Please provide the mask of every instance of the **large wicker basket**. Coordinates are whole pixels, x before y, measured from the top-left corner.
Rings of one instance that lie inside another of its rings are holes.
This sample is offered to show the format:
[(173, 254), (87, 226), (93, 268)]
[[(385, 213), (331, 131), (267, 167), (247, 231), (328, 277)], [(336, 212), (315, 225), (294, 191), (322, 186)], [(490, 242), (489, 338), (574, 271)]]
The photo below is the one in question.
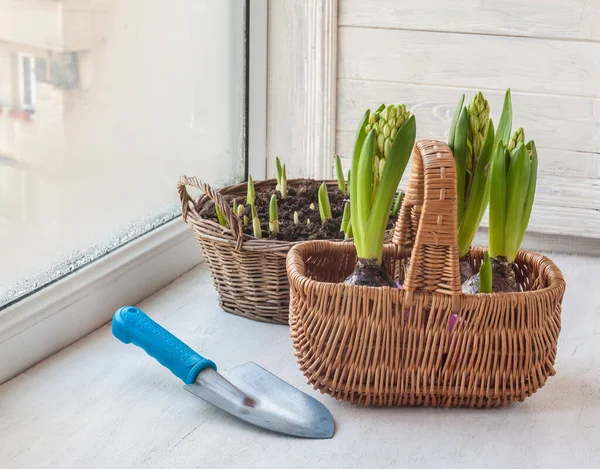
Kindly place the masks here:
[[(215, 190), (205, 183), (194, 177), (181, 176), (177, 186), (182, 204), (182, 212), (184, 221), (191, 225), (209, 266), (221, 306), (225, 311), (259, 321), (280, 324), (288, 324), (289, 300), (289, 285), (285, 265), (287, 253), (296, 242), (292, 242), (263, 239), (258, 240), (252, 236), (244, 235), (240, 219), (232, 211), (229, 203), (234, 197), (245, 198), (247, 190), (247, 183), (242, 183)], [(226, 228), (212, 220), (199, 216), (203, 206), (211, 200), (217, 204), (227, 220), (231, 228)], [(266, 188), (275, 189), (276, 179), (254, 182), (256, 191)], [(188, 192), (186, 186), (195, 187), (203, 193), (195, 202)], [(292, 179), (287, 182), (289, 187), (298, 186), (307, 180), (302, 179)], [(331, 191), (337, 186), (337, 181), (326, 181), (328, 187)], [(393, 229), (385, 235), (391, 239)]]
[[(448, 147), (443, 142), (421, 141), (415, 145), (411, 178), (392, 244), (384, 246), (384, 261), (389, 273), (403, 283), (402, 288), (345, 286), (342, 281), (353, 270), (356, 254), (353, 244), (312, 241), (294, 247), (288, 255), (287, 264), (291, 288), (290, 327), (296, 355), (302, 371), (314, 387), (337, 398), (358, 404), (388, 406), (399, 405), (493, 407), (523, 400), (545, 384), (547, 377), (553, 375), (560, 324), (561, 303), (565, 287), (561, 272), (551, 260), (537, 253), (520, 251), (516, 260), (516, 275), (523, 292), (467, 295), (461, 293), (456, 236), (456, 182), (454, 160)], [(478, 268), (484, 251), (475, 247), (472, 251), (473, 262)]]

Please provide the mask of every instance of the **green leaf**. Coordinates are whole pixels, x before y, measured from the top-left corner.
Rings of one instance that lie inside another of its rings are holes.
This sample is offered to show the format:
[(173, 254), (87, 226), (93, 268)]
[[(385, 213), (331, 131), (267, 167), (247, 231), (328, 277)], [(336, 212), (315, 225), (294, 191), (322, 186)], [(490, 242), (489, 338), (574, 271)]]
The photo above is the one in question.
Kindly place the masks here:
[(506, 209), (505, 248), (505, 255), (509, 262), (513, 262), (520, 247), (520, 238), (524, 207), (527, 194), (531, 168), (531, 163), (525, 147), (521, 143), (515, 156), (512, 160), (507, 174), (506, 197), (507, 202)]
[(360, 252), (364, 249), (361, 245), (365, 240), (366, 233), (371, 229), (368, 224), (372, 201), (373, 173), (372, 161), (377, 137), (375, 130), (371, 130), (367, 136), (363, 145), (356, 173), (358, 179), (356, 189), (353, 193), (353, 200), (357, 201), (350, 206), (356, 205), (357, 211), (356, 216), (351, 215), (353, 222), (357, 240), (357, 250), (359, 257), (364, 257)]
[(275, 194), (272, 194), (270, 201), (269, 208), (269, 220), (272, 222), (276, 220), (278, 220), (278, 211), (277, 198)]
[(392, 209), (392, 216), (394, 217), (398, 216), (399, 211), (405, 194), (404, 193), (403, 191), (399, 191), (394, 202)]
[(288, 193), (287, 176), (286, 170), (286, 166), (287, 165), (283, 164), (282, 168), (280, 184), (280, 189), (281, 195), (283, 199), (287, 198)]
[(225, 227), (228, 227), (228, 223), (218, 206), (215, 203), (215, 210), (219, 224)]
[(346, 193), (346, 187), (344, 177), (344, 175), (341, 162), (339, 155), (335, 154), (335, 164), (336, 176), (339, 190), (345, 195)]
[(277, 156), (276, 158), (276, 178), (277, 184), (281, 184), (282, 170), (282, 166), (279, 158)]
[(501, 141), (506, 142), (507, 145), (510, 140), (512, 124), (512, 106), (510, 89), (507, 89), (504, 100), (503, 107), (497, 130), (496, 135), (496, 142)]
[(465, 96), (463, 93), (454, 112), (450, 127), (448, 141), (448, 145), (453, 152), (454, 150), (455, 133), (457, 124), (461, 111), (462, 111), (465, 98)]
[(255, 203), (255, 190), (253, 180), (251, 175), (249, 175), (248, 179), (247, 188), (247, 192), (246, 203), (252, 205)]
[[(416, 118), (412, 115), (399, 130), (392, 144), (375, 196), (372, 209), (368, 217), (368, 222), (361, 227), (367, 231), (359, 232), (353, 219), (355, 234), (362, 233), (365, 240), (365, 252), (359, 257), (372, 258), (381, 260), (384, 235), (392, 203), (399, 183), (410, 158), (416, 136)], [(363, 199), (359, 197), (361, 204)], [(361, 212), (359, 209), (359, 217)]]
[(467, 254), (469, 250), (486, 208), (488, 201), (488, 191), (487, 193), (489, 166), (494, 146), (494, 127), (491, 118), (488, 122), (486, 139), (481, 152), (474, 174), (470, 192), (463, 217), (458, 230), (458, 238), (459, 256), (461, 257)]
[[(362, 117), (358, 127), (352, 159), (351, 168), (349, 176), (349, 189), (351, 200), (355, 197), (357, 184), (358, 166), (362, 149), (366, 138), (366, 133), (365, 129), (369, 120), (370, 112), (368, 109)], [(354, 203), (351, 206), (351, 219), (357, 220), (358, 216), (358, 204)], [(361, 241), (355, 238), (355, 241), (357, 248)], [(355, 223), (355, 229), (356, 227), (356, 221)]]
[(484, 259), (479, 272), (480, 276), (479, 293), (492, 293), (492, 271), (490, 255), (487, 251), (484, 256)]
[(350, 221), (350, 203), (346, 202), (344, 206), (344, 207), (341, 224), (340, 231), (346, 233), (348, 228), (348, 225)]
[(253, 229), (253, 233), (255, 238), (260, 239), (262, 238), (262, 232), (260, 224), (260, 220), (259, 220), (255, 205), (253, 203), (251, 206), (252, 223)]
[(504, 232), (506, 217), (506, 169), (505, 148), (502, 140), (499, 140), (496, 146), (490, 169), (489, 182), (489, 246), (490, 256), (497, 257), (504, 254)]
[(527, 190), (527, 194), (525, 199), (521, 225), (521, 229), (519, 234), (518, 245), (520, 246), (528, 226), (534, 201), (537, 181), (538, 159), (537, 149), (533, 140), (531, 140), (526, 147), (527, 150), (531, 151), (531, 160), (530, 175)]
[(468, 135), (468, 124), (469, 118), (467, 108), (463, 107), (456, 126), (453, 152), (455, 160), (457, 183), (457, 202), (458, 226), (462, 222), (465, 206), (466, 176), (466, 166)]
[(326, 222), (324, 221), (332, 218), (332, 216), (326, 183), (323, 182), (319, 189), (318, 194), (318, 200), (320, 217), (322, 222)]

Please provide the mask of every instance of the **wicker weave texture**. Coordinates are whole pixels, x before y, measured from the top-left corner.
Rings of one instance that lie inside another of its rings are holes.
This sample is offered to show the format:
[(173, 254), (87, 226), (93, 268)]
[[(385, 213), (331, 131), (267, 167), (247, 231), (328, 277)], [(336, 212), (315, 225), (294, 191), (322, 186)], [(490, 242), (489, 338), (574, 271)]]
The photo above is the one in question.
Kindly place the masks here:
[[(192, 227), (209, 267), (221, 306), (225, 311), (259, 321), (280, 324), (288, 324), (289, 302), (289, 285), (286, 269), (286, 256), (291, 247), (298, 243), (263, 239), (259, 240), (243, 233), (240, 218), (230, 209), (230, 202), (235, 197), (242, 199), (246, 197), (247, 187), (246, 183), (229, 186), (216, 190), (195, 177), (182, 176), (177, 185), (182, 205), (183, 219)], [(228, 221), (230, 228), (224, 227), (212, 220), (202, 218), (199, 214), (204, 206), (210, 200), (214, 201)], [(276, 179), (254, 182), (255, 190), (275, 189)], [(199, 189), (202, 194), (195, 201), (188, 192), (187, 186)], [(287, 181), (289, 187), (300, 186), (306, 179), (292, 179)], [(330, 191), (337, 187), (337, 181), (325, 181)], [(385, 235), (391, 239), (392, 229)]]
[[(454, 161), (449, 148), (442, 142), (420, 141), (415, 146), (410, 183), (392, 244), (384, 247), (384, 262), (389, 273), (404, 284), (401, 289), (346, 286), (342, 282), (353, 269), (356, 258), (354, 245), (314, 241), (295, 246), (288, 255), (287, 264), (291, 288), (290, 325), (295, 352), (302, 371), (314, 387), (337, 398), (363, 405), (396, 406), (404, 405), (494, 407), (524, 400), (544, 384), (548, 376), (553, 375), (565, 282), (559, 269), (547, 257), (523, 250), (516, 256), (517, 278), (523, 292), (464, 295), (460, 289), (456, 228), (456, 189)], [(485, 251), (474, 247), (471, 257), (477, 269)]]

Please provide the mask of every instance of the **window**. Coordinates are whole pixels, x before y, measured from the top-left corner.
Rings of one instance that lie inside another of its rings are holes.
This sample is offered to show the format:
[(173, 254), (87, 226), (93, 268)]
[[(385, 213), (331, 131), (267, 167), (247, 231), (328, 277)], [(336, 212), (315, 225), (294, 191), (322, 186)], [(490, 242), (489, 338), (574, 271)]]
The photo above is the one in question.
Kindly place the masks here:
[(35, 66), (35, 57), (30, 55), (20, 54), (19, 57), (19, 103), (20, 109), (33, 112), (35, 109), (36, 81)]
[[(74, 2), (65, 0), (57, 2), (13, 2), (0, 20), (0, 105), (13, 104), (14, 112), (0, 112), (0, 310), (179, 215), (180, 204), (175, 187), (180, 174), (195, 175), (217, 186), (239, 182), (245, 178), (246, 52), (246, 1), (185, 0)], [(23, 116), (35, 111), (34, 119)]]

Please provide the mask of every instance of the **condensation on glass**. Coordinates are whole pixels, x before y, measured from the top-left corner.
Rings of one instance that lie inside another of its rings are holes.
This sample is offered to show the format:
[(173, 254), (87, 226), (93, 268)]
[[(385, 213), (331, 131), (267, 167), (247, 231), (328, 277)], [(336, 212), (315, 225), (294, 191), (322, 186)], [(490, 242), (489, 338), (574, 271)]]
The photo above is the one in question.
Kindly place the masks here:
[(196, 175), (218, 186), (243, 179), (244, 52), (245, 2), (198, 0), (30, 0), (24, 1), (0, 0), (0, 209), (0, 307), (80, 267), (178, 215), (179, 204), (175, 186), (180, 174)]

